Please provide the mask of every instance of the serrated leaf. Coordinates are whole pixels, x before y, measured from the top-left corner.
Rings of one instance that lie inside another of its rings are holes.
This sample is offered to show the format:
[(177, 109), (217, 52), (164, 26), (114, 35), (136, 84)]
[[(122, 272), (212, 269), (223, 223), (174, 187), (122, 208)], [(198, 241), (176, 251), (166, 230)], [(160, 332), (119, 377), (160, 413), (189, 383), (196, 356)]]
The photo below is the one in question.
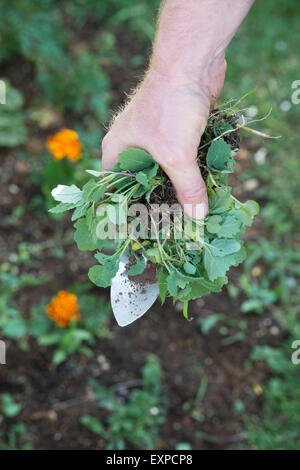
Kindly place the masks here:
[(67, 203), (72, 203), (76, 204), (81, 201), (83, 195), (83, 191), (81, 191), (78, 187), (74, 185), (68, 186), (62, 185), (58, 185), (57, 187), (52, 190), (51, 194), (56, 201)]
[(119, 154), (119, 164), (121, 169), (125, 171), (138, 172), (155, 165), (155, 161), (153, 159), (150, 154), (149, 154), (143, 150), (135, 148), (131, 148), (124, 151)]
[(213, 281), (218, 278), (224, 277), (226, 273), (230, 266), (235, 262), (234, 255), (221, 256), (217, 257), (212, 255), (211, 251), (208, 249), (204, 250), (203, 260), (205, 269), (210, 280)]
[(227, 283), (227, 277), (226, 276), (222, 277), (219, 277), (213, 281), (207, 279), (203, 279), (191, 282), (190, 284), (179, 293), (177, 299), (183, 301), (188, 300), (192, 300), (200, 298), (204, 295), (211, 292), (218, 292), (222, 289), (223, 285)]

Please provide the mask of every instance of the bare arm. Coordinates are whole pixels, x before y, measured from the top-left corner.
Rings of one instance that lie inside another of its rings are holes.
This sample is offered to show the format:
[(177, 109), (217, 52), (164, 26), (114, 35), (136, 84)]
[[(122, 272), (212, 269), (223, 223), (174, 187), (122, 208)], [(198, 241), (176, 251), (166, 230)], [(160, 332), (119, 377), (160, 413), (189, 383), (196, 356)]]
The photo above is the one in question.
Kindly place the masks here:
[(164, 0), (161, 9), (150, 67), (144, 79), (122, 112), (116, 117), (110, 130), (103, 140), (103, 169), (109, 169), (116, 162), (118, 153), (131, 146), (138, 147), (148, 151), (163, 168), (170, 178), (176, 190), (178, 198), (187, 214), (196, 218), (203, 218), (208, 211), (206, 188), (197, 164), (197, 149), (205, 127), (210, 108), (222, 89), (226, 71), (225, 50), (255, 0)]

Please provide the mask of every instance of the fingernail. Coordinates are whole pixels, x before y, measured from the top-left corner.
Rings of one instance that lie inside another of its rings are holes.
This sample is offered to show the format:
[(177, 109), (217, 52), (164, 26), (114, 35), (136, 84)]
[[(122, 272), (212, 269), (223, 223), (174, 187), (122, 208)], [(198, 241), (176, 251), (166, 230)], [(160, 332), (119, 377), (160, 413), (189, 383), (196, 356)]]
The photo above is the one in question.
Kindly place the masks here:
[(193, 214), (193, 218), (198, 219), (203, 219), (206, 215), (208, 211), (208, 206), (206, 202), (201, 202), (200, 204), (194, 205), (192, 213)]

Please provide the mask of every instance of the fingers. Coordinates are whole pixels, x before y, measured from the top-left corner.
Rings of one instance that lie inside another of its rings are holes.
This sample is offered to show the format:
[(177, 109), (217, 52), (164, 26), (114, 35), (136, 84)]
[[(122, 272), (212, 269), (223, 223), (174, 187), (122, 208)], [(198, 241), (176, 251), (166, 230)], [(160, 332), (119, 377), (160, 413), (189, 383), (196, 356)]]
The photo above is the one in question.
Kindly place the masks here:
[(173, 165), (165, 169), (165, 170), (172, 182), (177, 194), (177, 197), (182, 206), (185, 213), (190, 217), (198, 219), (203, 219), (208, 211), (208, 200), (205, 182), (204, 181), (201, 175), (200, 170), (196, 161), (193, 161), (189, 163), (185, 162), (185, 167), (181, 164), (177, 166)]
[[(208, 211), (208, 201), (206, 187), (205, 183), (201, 175), (197, 162), (194, 160), (183, 160), (181, 159), (169, 161), (160, 157), (159, 162), (169, 177), (175, 189), (178, 199), (182, 206), (185, 213), (190, 217), (197, 219), (203, 219)], [(112, 139), (108, 133), (102, 143), (102, 171), (110, 170), (118, 160), (118, 154), (129, 147), (118, 139)]]
[(119, 139), (112, 139), (108, 133), (104, 138), (102, 142), (102, 171), (106, 171), (112, 168), (118, 159), (118, 154), (127, 149), (128, 147)]

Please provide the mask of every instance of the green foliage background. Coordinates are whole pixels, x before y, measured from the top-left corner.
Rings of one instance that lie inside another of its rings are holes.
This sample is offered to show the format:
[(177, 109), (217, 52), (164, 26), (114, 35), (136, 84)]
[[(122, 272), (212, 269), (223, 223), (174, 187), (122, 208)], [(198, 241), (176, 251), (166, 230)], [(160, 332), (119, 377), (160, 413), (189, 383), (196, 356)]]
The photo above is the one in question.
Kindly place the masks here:
[[(0, 105), (0, 146), (13, 148), (21, 160), (28, 162), (31, 170), (32, 184), (38, 185), (43, 195), (34, 197), (29, 207), (37, 216), (44, 215), (49, 207), (49, 191), (57, 182), (58, 177), (79, 181), (85, 168), (99, 169), (97, 158), (99, 143), (104, 131), (100, 125), (109, 121), (112, 107), (120, 103), (126, 90), (118, 76), (130, 74), (131, 81), (140, 74), (147, 62), (155, 27), (155, 19), (159, 4), (158, 0), (133, 2), (129, 0), (64, 0), (59, 2), (52, 0), (10, 0), (0, 0), (0, 78), (7, 81), (6, 73), (10, 63), (27, 71), (23, 79), (7, 85), (7, 106)], [(294, 0), (279, 2), (266, 0), (256, 3), (228, 49), (227, 55), (228, 69), (222, 99), (237, 98), (255, 88), (244, 104), (258, 118), (273, 110), (267, 120), (257, 123), (257, 129), (276, 136), (282, 135), (280, 140), (261, 141), (243, 174), (244, 189), (249, 181), (256, 182), (254, 196), (262, 201), (259, 236), (250, 247), (249, 257), (243, 268), (243, 273), (229, 293), (238, 302), (242, 295), (241, 312), (258, 315), (267, 309), (286, 333), (284, 344), (275, 348), (266, 345), (253, 350), (252, 361), (266, 361), (271, 371), (271, 380), (262, 385), (264, 393), (264, 406), (260, 416), (247, 416), (245, 422), (247, 433), (246, 447), (257, 449), (300, 449), (299, 394), (300, 365), (292, 365), (290, 360), (292, 340), (300, 339), (299, 320), (299, 247), (300, 194), (299, 175), (300, 171), (299, 148), (300, 105), (291, 103), (292, 83), (300, 79), (298, 46), (300, 17), (299, 6)], [(17, 247), (13, 259), (1, 266), (0, 277), (0, 321), (1, 335), (15, 339), (24, 347), (31, 328), (39, 335), (39, 330), (32, 319), (28, 325), (15, 305), (14, 296), (23, 286), (37, 286), (37, 281), (28, 275), (19, 276), (19, 266), (27, 266), (37, 254), (35, 247), (25, 244)], [(65, 162), (58, 167), (46, 151), (31, 155), (26, 146), (27, 140), (38, 128), (43, 129), (56, 113), (60, 113), (67, 124), (78, 132), (88, 151), (76, 169)], [(3, 447), (26, 447), (26, 430), (15, 422), (0, 439)], [(73, 351), (60, 336), (55, 343), (57, 357), (62, 360)], [(156, 442), (160, 420), (146, 423), (148, 443)], [(25, 208), (18, 206), (10, 216), (12, 223), (22, 216)], [(111, 429), (109, 440), (120, 438), (124, 447), (122, 430)], [(209, 325), (202, 326), (202, 332), (207, 331), (221, 319), (215, 316)], [(255, 266), (262, 266), (262, 274), (253, 279), (252, 271)], [(14, 404), (6, 395), (2, 400), (6, 410)], [(75, 333), (80, 348), (84, 348), (79, 332)], [(104, 434), (95, 423), (85, 423)], [(39, 325), (45, 336), (49, 326)], [(58, 247), (54, 247), (57, 257), (63, 256)], [(104, 325), (99, 334), (106, 335), (107, 331)], [(110, 422), (120, 424), (113, 414)], [(33, 319), (40, 306), (36, 306), (32, 314)], [(91, 345), (94, 340), (90, 335), (88, 339)], [(147, 394), (147, 387), (140, 392)], [(39, 283), (48, 281), (40, 278)], [(85, 345), (87, 355), (90, 349)], [(85, 325), (85, 331), (91, 330)]]

